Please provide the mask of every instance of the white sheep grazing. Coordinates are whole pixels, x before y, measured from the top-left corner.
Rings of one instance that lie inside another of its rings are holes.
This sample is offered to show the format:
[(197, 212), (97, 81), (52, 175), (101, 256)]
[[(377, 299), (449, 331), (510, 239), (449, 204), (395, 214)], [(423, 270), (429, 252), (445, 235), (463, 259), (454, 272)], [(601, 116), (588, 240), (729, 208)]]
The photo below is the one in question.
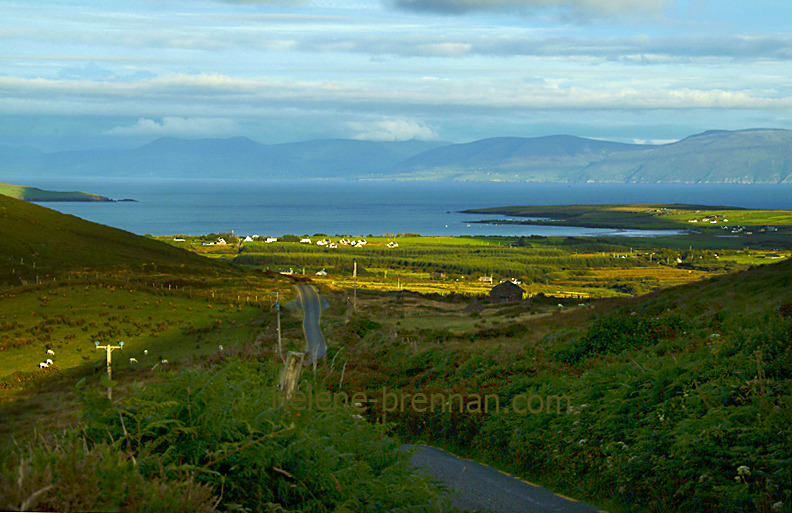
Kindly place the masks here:
[(224, 346), (220, 345), (218, 347), (221, 352), (223, 351), (223, 347)]
[(48, 368), (49, 366), (48, 364), (44, 362), (40, 362), (39, 364), (39, 368)]
[(166, 359), (164, 359), (162, 360), (161, 361), (162, 364), (167, 364), (168, 362), (168, 360)]
[(146, 348), (144, 351), (144, 355), (148, 355), (148, 351)]
[(48, 355), (54, 356), (55, 354), (53, 350), (49, 349), (48, 349), (46, 353)]
[(129, 362), (132, 363), (138, 363), (138, 360), (136, 358), (132, 357), (133, 358), (129, 358)]
[(47, 365), (53, 365), (53, 360), (49, 359), (47, 359), (46, 362)]

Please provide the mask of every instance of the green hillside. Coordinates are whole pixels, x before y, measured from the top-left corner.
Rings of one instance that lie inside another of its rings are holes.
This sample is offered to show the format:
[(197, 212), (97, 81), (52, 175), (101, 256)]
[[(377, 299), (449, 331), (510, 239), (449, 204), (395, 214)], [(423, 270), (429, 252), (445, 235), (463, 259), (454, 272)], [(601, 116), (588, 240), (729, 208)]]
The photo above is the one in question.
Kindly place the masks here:
[(32, 187), (0, 183), (0, 195), (9, 196), (13, 198), (29, 201), (40, 202), (63, 201), (91, 201), (105, 202), (112, 201), (110, 198), (95, 194), (76, 191), (71, 191), (67, 192), (43, 190), (38, 188)]
[[(386, 415), (404, 437), (442, 446), (615, 512), (707, 512), (790, 511), (792, 492), (788, 479), (792, 449), (792, 259), (633, 298), (559, 308), (550, 315), (510, 320), (521, 308), (488, 306), (473, 318), (485, 321), (464, 333), (441, 328), (409, 329), (407, 319), (381, 308), (353, 326), (359, 342), (346, 341), (345, 350), (357, 351), (360, 370), (347, 367), (344, 379), (370, 385), (370, 395), (386, 388), (406, 397), (419, 395), (469, 398), (465, 410), (390, 408)], [(498, 397), (487, 414), (476, 410), (475, 397)], [(544, 302), (536, 299), (523, 307), (545, 312), (552, 298)], [(542, 409), (559, 404), (566, 397), (571, 407), (566, 412)], [(334, 338), (353, 331), (345, 325)], [(471, 317), (460, 303), (458, 315)], [(380, 340), (395, 341), (383, 348)]]
[(219, 264), (194, 254), (163, 243), (113, 228), (90, 222), (24, 201), (0, 195), (0, 283), (18, 284), (61, 274), (66, 271), (87, 269), (97, 270), (115, 268), (120, 266), (135, 267), (140, 270), (142, 266), (191, 270), (217, 269)]

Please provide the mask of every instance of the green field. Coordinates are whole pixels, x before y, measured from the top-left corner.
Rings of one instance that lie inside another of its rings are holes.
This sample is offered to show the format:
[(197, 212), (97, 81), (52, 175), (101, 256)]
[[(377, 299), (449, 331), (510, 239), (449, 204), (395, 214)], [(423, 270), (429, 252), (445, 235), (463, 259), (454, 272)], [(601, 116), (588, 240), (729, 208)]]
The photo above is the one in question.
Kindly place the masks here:
[[(289, 269), (332, 287), (353, 287), (353, 266), (357, 265), (357, 287), (363, 289), (392, 291), (403, 290), (430, 293), (481, 295), (502, 280), (515, 279), (531, 295), (542, 293), (562, 297), (606, 297), (640, 294), (745, 268), (789, 256), (792, 238), (785, 228), (775, 232), (740, 238), (726, 238), (705, 234), (653, 238), (601, 237), (367, 237), (367, 245), (356, 247), (338, 244), (336, 248), (296, 242), (240, 242), (219, 246), (205, 246), (206, 237), (182, 237), (184, 241), (175, 242), (164, 236), (161, 240), (198, 253), (253, 268), (275, 271)], [(329, 239), (337, 243), (339, 238), (322, 236), (313, 239)], [(319, 271), (327, 272), (326, 276), (316, 276)]]

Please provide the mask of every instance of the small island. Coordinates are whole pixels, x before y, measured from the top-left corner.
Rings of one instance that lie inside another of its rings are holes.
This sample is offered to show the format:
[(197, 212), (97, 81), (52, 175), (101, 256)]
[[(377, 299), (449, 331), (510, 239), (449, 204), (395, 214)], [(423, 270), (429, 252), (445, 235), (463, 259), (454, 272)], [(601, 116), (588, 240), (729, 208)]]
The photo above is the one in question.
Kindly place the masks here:
[[(36, 202), (113, 202), (114, 200), (105, 196), (90, 193), (75, 191), (66, 192), (45, 190), (33, 187), (24, 186), (0, 183), (0, 194), (27, 201)], [(123, 201), (135, 201), (130, 199), (124, 199)]]

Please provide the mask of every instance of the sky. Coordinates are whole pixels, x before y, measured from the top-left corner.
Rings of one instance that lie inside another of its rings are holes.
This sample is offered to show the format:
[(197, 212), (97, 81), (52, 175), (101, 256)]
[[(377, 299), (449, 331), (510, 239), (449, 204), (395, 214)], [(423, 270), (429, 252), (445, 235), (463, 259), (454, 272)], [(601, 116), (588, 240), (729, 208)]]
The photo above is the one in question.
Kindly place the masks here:
[(496, 136), (531, 137), (562, 134), (626, 142), (666, 143), (710, 129), (792, 128), (792, 3), (788, 0), (127, 0), (0, 0), (0, 146), (28, 146), (46, 151), (102, 147), (133, 148), (160, 137), (202, 138), (243, 136), (268, 144), (331, 138), (395, 141), (418, 139), (461, 143)]

